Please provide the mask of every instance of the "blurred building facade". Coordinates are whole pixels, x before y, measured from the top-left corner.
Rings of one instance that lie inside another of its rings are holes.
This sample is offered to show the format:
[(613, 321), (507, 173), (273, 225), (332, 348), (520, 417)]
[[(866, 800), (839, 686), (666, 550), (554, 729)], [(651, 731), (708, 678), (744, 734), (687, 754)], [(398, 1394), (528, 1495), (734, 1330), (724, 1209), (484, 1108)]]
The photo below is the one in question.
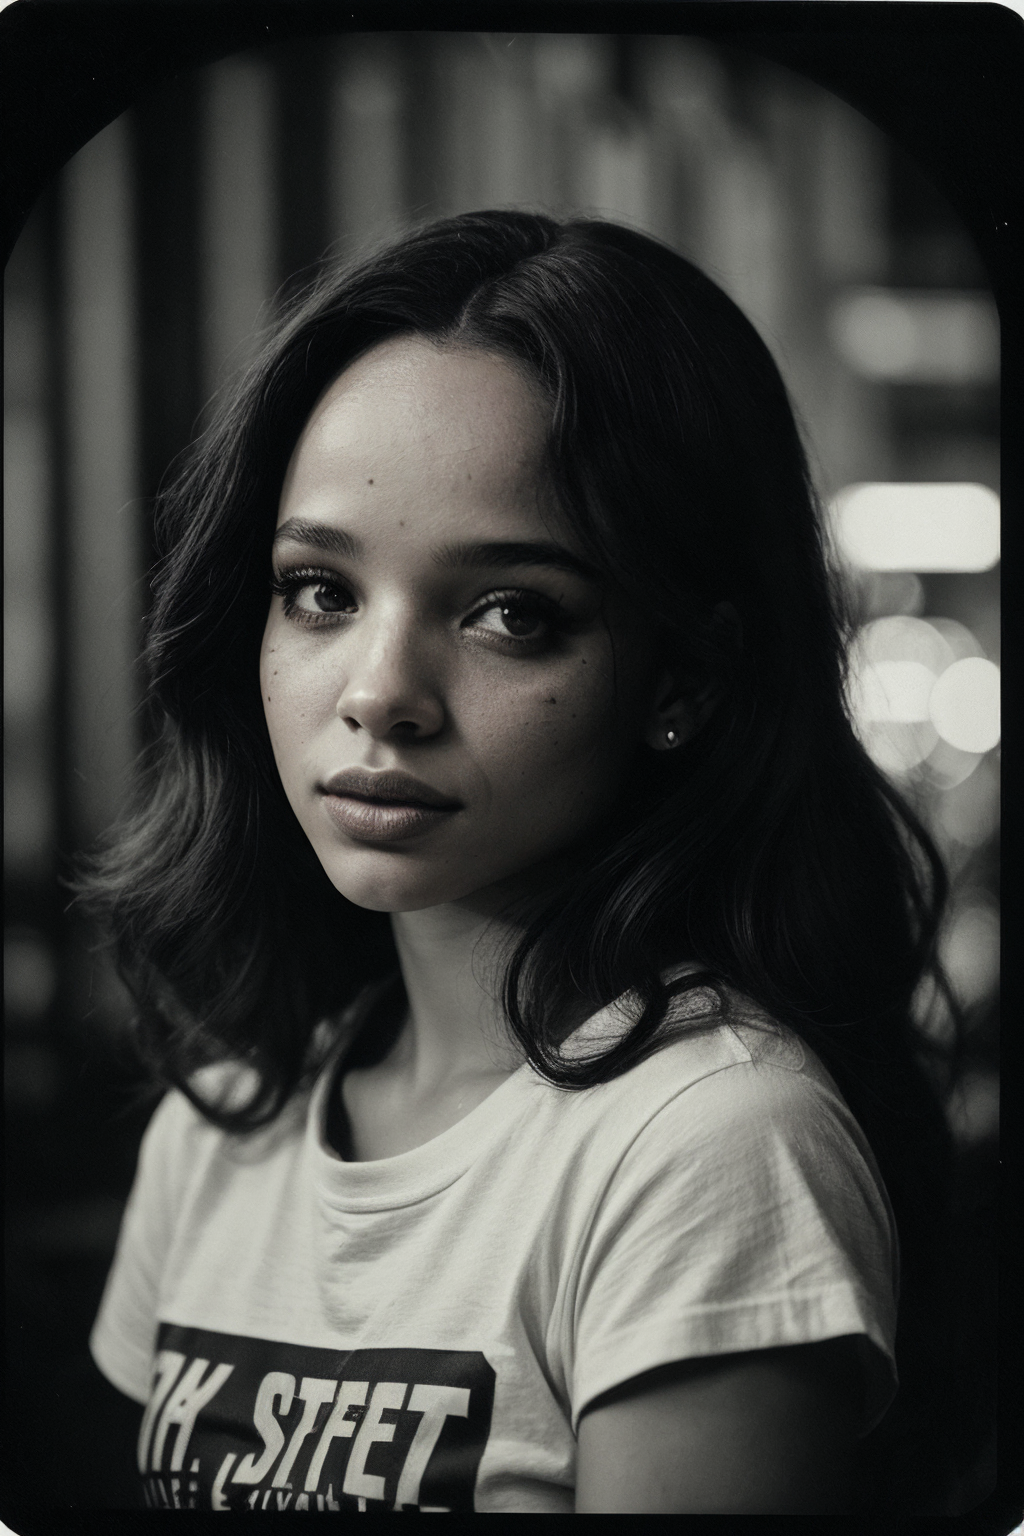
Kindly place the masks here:
[[(909, 517), (909, 555), (852, 546), (850, 488), (998, 488), (998, 338), (984, 271), (965, 232), (925, 176), (855, 110), (799, 76), (701, 40), (587, 35), (376, 34), (308, 40), (227, 59), (164, 84), (85, 145), (38, 202), (8, 267), (6, 301), (6, 959), (8, 1127), (16, 1362), (54, 1307), (63, 1356), (79, 1354), (107, 1264), (147, 1107), (131, 1101), (132, 1070), (121, 1041), (129, 1005), (105, 962), (67, 912), (58, 875), (118, 814), (138, 740), (135, 656), (149, 587), (151, 501), (176, 454), (190, 441), (286, 296), (328, 251), (346, 257), (425, 218), (494, 205), (603, 214), (651, 232), (694, 259), (740, 303), (772, 348), (795, 401), (861, 621), (855, 706), (867, 746), (919, 807), (948, 859), (957, 889), (944, 950), (970, 1025), (966, 1065), (948, 1109), (963, 1152), (980, 1253), (991, 1247), (985, 1174), (995, 1158), (998, 833), (998, 549), (972, 553), (928, 535), (915, 555), (913, 518), (897, 495), (889, 522)], [(969, 1502), (987, 1474), (985, 1425), (960, 1496)], [(960, 493), (950, 527), (975, 526)]]

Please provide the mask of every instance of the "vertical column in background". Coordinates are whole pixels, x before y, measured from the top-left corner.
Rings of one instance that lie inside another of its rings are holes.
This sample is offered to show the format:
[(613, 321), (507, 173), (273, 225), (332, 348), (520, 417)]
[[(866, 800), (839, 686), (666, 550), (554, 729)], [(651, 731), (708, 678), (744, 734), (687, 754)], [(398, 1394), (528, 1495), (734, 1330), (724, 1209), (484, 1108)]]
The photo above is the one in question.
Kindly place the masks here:
[(606, 114), (594, 127), (588, 141), (581, 188), (583, 205), (598, 215), (652, 233), (655, 221), (649, 136), (643, 123), (625, 110), (614, 115)]
[(479, 40), (487, 55), (478, 78), (482, 95), (480, 131), (485, 180), (476, 206), (537, 208), (543, 201), (537, 127), (540, 115), (540, 104), (533, 98), (533, 38), (482, 33)]
[(534, 95), (532, 39), (494, 33), (441, 38), (430, 48), (438, 108), (435, 213), (450, 215), (486, 208), (537, 205), (541, 200), (536, 127), (540, 105)]
[(493, 68), (481, 39), (473, 34), (442, 34), (427, 46), (424, 62), (433, 75), (437, 116), (434, 184), (430, 216), (448, 217), (488, 205), (489, 195), (483, 141), (484, 125), (491, 106), (482, 84)]
[(306, 287), (313, 277), (332, 237), (328, 190), (329, 175), (331, 95), (337, 64), (336, 49), (316, 37), (294, 41), (275, 57), (276, 106), (274, 192), (276, 206), (275, 251), (279, 303)]
[(37, 210), (16, 245), (7, 268), (5, 289), (4, 404), (4, 854), (7, 879), (36, 888), (50, 877), (55, 841), (52, 760), (52, 726), (55, 651), (59, 622), (52, 603), (55, 551), (53, 545), (52, 433), (48, 417), (46, 297), (43, 276), (47, 268), (44, 223)]
[(372, 242), (397, 236), (408, 221), (402, 90), (400, 63), (394, 42), (386, 38), (353, 38), (340, 45), (330, 99), (328, 193), (330, 235), (340, 255), (351, 256)]
[(659, 151), (656, 160), (657, 193), (656, 202), (657, 234), (716, 277), (713, 269), (715, 216), (714, 204), (718, 191), (716, 167), (727, 146), (728, 132), (722, 115), (723, 71), (711, 45), (686, 38), (660, 39), (646, 49), (641, 65), (641, 85), (650, 113), (654, 139)]
[[(130, 115), (134, 144), (139, 340), (140, 446), (142, 490), (148, 502), (154, 498), (177, 457), (193, 437), (203, 397), (199, 346), (199, 308), (198, 199), (200, 134), (198, 80), (186, 73), (140, 100)], [(151, 542), (150, 521), (146, 516), (146, 539)], [(155, 552), (148, 548), (147, 566)]]
[(258, 59), (231, 59), (211, 67), (206, 75), (201, 113), (200, 238), (201, 370), (207, 409), (215, 392), (250, 360), (258, 344), (259, 327), (269, 321), (275, 269), (273, 188), (273, 153), (274, 81), (268, 65)]
[(535, 38), (533, 70), (537, 127), (538, 180), (556, 215), (596, 211), (596, 197), (603, 195), (599, 170), (594, 170), (588, 143), (594, 128), (594, 106), (607, 98), (611, 73), (611, 43), (606, 37), (579, 34), (542, 35)]
[(434, 218), (445, 204), (444, 177), (446, 173), (443, 133), (447, 104), (444, 98), (445, 82), (437, 61), (445, 41), (443, 34), (411, 33), (393, 41), (399, 62), (399, 76), (403, 107), (404, 200), (409, 218), (417, 223)]
[(139, 642), (140, 596), (140, 544), (137, 497), (136, 365), (132, 211), (129, 144), (126, 120), (121, 117), (96, 136), (69, 163), (63, 176), (65, 289), (67, 297), (66, 370), (68, 469), (69, 741), (60, 745), (71, 754), (72, 831), (77, 841), (90, 841), (122, 810), (127, 771), (136, 749), (133, 709), (136, 702), (135, 657)]
[(850, 480), (888, 479), (890, 454), (886, 422), (877, 397), (848, 368), (832, 344), (829, 325), (831, 307), (846, 285), (876, 281), (884, 270), (885, 250), (882, 222), (883, 166), (879, 134), (863, 117), (832, 94), (796, 81), (786, 92), (774, 85), (766, 109), (778, 178), (786, 209), (783, 306), (786, 349), (781, 360), (805, 423), (820, 490), (829, 498)]
[(727, 55), (722, 55), (718, 99), (713, 105), (719, 129), (708, 146), (707, 172), (710, 195), (705, 203), (704, 260), (708, 270), (758, 328), (765, 340), (773, 344), (780, 330), (785, 207), (783, 190), (777, 183), (762, 121), (758, 121), (757, 74)]
[(583, 207), (597, 214), (653, 234), (658, 220), (655, 204), (655, 168), (650, 119), (640, 93), (637, 62), (646, 51), (644, 40), (621, 37), (602, 39), (599, 55), (602, 83), (587, 112), (588, 128), (580, 143), (577, 195)]
[(539, 105), (533, 98), (532, 39), (496, 33), (478, 33), (465, 36), (441, 38), (429, 48), (438, 104), (436, 193), (433, 210), (439, 215), (450, 215), (487, 208), (536, 205), (539, 200), (535, 127)]

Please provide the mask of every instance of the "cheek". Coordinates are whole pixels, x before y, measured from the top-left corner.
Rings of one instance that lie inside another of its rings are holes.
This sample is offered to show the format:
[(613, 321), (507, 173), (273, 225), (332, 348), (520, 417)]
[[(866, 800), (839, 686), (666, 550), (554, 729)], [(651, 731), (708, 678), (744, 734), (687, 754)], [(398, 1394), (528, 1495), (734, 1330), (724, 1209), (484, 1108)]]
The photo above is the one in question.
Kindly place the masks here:
[(292, 697), (292, 691), (282, 677), (282, 659), (279, 646), (273, 638), (269, 626), (261, 647), (259, 667), (260, 688), (264, 712), (272, 742), (276, 745), (276, 731), (284, 706)]
[(268, 627), (261, 650), (259, 672), (263, 708), (273, 751), (283, 778), (287, 779), (289, 766), (299, 757), (305, 740), (311, 731), (319, 692), (309, 668), (297, 666), (287, 644)]
[(265, 713), (269, 714), (276, 691), (275, 687), (278, 671), (276, 656), (276, 647), (268, 632), (265, 632), (261, 646), (259, 661), (259, 676), (262, 700)]
[(492, 689), (481, 692), (474, 712), (482, 748), (510, 787), (554, 789), (556, 783), (580, 795), (603, 788), (617, 772), (630, 736), (629, 724), (617, 700), (612, 669), (604, 657), (580, 659), (546, 679), (513, 692)]

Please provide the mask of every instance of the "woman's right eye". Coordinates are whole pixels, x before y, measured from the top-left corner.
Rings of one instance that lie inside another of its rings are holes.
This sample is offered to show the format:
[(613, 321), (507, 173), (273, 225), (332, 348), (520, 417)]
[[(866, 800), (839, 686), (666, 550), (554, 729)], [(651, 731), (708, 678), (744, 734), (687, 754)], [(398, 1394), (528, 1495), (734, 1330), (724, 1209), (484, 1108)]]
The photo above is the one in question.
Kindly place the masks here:
[(282, 598), (285, 616), (298, 622), (316, 625), (326, 623), (355, 611), (356, 603), (349, 589), (334, 576), (327, 572), (310, 570), (285, 571), (271, 581), (272, 593)]

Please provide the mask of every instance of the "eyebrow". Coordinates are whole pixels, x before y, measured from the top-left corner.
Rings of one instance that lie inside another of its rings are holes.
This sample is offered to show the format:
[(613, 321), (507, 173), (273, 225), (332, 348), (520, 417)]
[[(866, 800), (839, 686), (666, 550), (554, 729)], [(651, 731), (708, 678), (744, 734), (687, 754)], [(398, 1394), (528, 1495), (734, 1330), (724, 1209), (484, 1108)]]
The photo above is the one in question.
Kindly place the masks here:
[[(488, 541), (490, 542), (446, 544), (434, 553), (434, 561), (445, 569), (485, 569), (521, 567), (546, 567), (566, 571), (592, 582), (600, 580), (598, 570), (554, 541)], [(333, 525), (293, 518), (286, 521), (275, 533), (273, 543), (297, 542), (322, 551), (348, 558), (356, 557), (361, 551), (360, 541), (351, 534)]]
[(332, 525), (293, 518), (288, 520), (277, 529), (272, 542), (274, 547), (281, 543), (292, 542), (303, 544), (328, 553), (350, 558), (356, 556), (360, 550), (359, 541), (351, 534)]

